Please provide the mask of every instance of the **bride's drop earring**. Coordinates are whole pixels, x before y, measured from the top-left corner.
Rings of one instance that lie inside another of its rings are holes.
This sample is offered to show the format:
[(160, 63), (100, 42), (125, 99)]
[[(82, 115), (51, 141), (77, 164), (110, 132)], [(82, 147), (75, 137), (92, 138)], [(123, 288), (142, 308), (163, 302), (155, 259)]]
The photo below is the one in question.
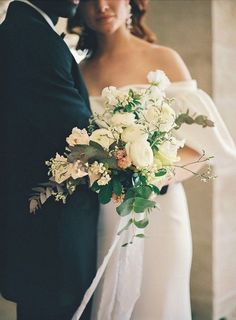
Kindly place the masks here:
[(129, 3), (127, 10), (126, 26), (128, 30), (131, 30), (132, 28), (132, 16), (131, 9), (132, 9), (130, 4)]

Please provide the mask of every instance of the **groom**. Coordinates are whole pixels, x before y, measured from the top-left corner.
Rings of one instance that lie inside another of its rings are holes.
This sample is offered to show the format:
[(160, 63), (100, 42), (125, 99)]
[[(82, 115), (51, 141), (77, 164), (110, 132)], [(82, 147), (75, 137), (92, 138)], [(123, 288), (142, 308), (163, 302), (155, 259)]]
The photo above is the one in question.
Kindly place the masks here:
[[(48, 180), (45, 161), (54, 156), (56, 152), (63, 153), (66, 138), (75, 126), (82, 128), (87, 126), (90, 113), (87, 93), (76, 64), (68, 48), (61, 37), (53, 30), (59, 16), (70, 17), (75, 13), (79, 0), (30, 0), (15, 0), (10, 5), (5, 20), (0, 27), (0, 93), (1, 115), (1, 165), (0, 238), (0, 291), (5, 298), (17, 303), (17, 320), (70, 320), (95, 275), (96, 265), (96, 232), (98, 208), (97, 196), (85, 186), (79, 187), (78, 191), (70, 197), (65, 205), (49, 199), (35, 215), (29, 213), (29, 205), (28, 198), (37, 184)], [(90, 316), (90, 304), (81, 319), (88, 320)]]

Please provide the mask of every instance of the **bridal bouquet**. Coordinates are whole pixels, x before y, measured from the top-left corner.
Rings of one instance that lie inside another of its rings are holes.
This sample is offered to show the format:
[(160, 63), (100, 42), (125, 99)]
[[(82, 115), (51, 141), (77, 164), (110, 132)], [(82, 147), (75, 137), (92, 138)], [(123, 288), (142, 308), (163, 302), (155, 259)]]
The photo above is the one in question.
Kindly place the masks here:
[[(112, 200), (117, 203), (117, 213), (121, 216), (131, 215), (124, 229), (128, 229), (132, 224), (138, 228), (144, 228), (149, 224), (148, 216), (152, 208), (157, 206), (154, 194), (160, 194), (160, 190), (174, 174), (179, 159), (177, 155), (178, 149), (184, 147), (184, 140), (178, 141), (174, 136), (175, 130), (180, 128), (183, 123), (191, 124), (195, 123), (204, 127), (215, 125), (203, 115), (190, 116), (188, 110), (186, 113), (176, 114), (172, 107), (173, 99), (166, 98), (165, 91), (170, 83), (164, 72), (159, 70), (148, 73), (148, 81), (150, 85), (145, 89), (136, 89), (120, 90), (114, 87), (108, 87), (103, 90), (102, 95), (104, 99), (104, 114), (96, 114), (91, 118), (89, 127), (83, 129), (73, 128), (70, 136), (66, 138), (67, 146), (63, 155), (57, 155), (45, 163), (49, 169), (50, 181), (34, 189), (34, 193), (30, 199), (30, 211), (34, 212), (52, 195), (57, 201), (61, 200), (65, 203), (67, 197), (73, 193), (79, 184), (88, 183), (93, 191), (97, 192), (100, 203), (105, 204)], [(196, 174), (204, 180), (211, 178), (209, 173)], [(210, 160), (202, 156), (198, 162)], [(134, 236), (143, 237), (142, 232)]]

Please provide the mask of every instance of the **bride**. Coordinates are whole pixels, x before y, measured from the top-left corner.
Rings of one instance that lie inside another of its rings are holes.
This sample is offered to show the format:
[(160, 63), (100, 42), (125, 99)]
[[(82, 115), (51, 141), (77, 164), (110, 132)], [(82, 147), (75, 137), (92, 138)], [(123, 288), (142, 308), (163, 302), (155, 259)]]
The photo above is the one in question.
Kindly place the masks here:
[[(76, 17), (69, 21), (68, 29), (73, 32), (81, 32), (78, 48), (89, 50), (89, 55), (80, 65), (89, 92), (92, 111), (98, 113), (103, 111), (103, 100), (100, 93), (104, 87), (112, 85), (125, 90), (130, 87), (143, 87), (148, 86), (146, 76), (149, 71), (159, 69), (163, 70), (172, 82), (167, 92), (169, 97), (175, 97), (175, 105), (176, 111), (190, 109), (191, 113), (195, 112), (205, 114), (216, 122), (216, 129), (204, 129), (192, 126), (184, 126), (178, 134), (179, 138), (187, 138), (186, 145), (179, 153), (182, 163), (192, 162), (199, 158), (200, 153), (204, 148), (210, 154), (221, 154), (225, 144), (229, 149), (234, 147), (233, 143), (210, 98), (202, 91), (197, 88), (196, 81), (191, 79), (190, 73), (178, 53), (169, 48), (152, 44), (155, 39), (153, 34), (146, 26), (143, 20), (147, 7), (147, 0), (82, 0)], [(190, 293), (189, 287), (192, 252), (191, 234), (187, 204), (184, 190), (181, 182), (190, 177), (190, 173), (180, 170), (176, 172), (174, 180), (169, 183), (167, 193), (159, 197), (160, 210), (155, 209), (151, 216), (150, 226), (146, 229), (146, 240), (137, 239), (134, 244), (125, 248), (121, 248), (125, 235), (121, 236), (118, 244), (104, 273), (102, 280), (95, 293), (92, 320), (191, 320)], [(111, 246), (117, 231), (119, 220), (113, 203), (100, 207), (100, 214), (98, 230), (98, 267), (102, 262), (104, 257)], [(195, 171), (200, 169), (199, 165), (192, 165), (191, 169)]]

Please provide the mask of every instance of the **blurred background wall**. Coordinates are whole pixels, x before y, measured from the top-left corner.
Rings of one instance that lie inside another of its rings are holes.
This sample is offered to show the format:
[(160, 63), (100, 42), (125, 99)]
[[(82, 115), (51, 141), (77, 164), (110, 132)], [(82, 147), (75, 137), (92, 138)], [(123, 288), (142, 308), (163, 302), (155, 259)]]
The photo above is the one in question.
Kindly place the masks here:
[[(197, 80), (199, 87), (208, 92), (213, 98), (234, 139), (236, 140), (236, 128), (235, 124), (236, 112), (236, 0), (151, 0), (148, 18), (149, 24), (156, 33), (160, 44), (172, 47), (180, 53), (191, 72), (193, 78)], [(212, 202), (213, 184), (204, 184), (193, 179), (188, 180), (185, 184), (190, 210), (190, 216), (193, 239), (193, 261), (191, 279), (191, 296), (193, 313), (196, 319), (205, 320), (218, 320), (222, 318), (236, 319), (236, 208), (229, 210), (224, 202), (224, 193), (236, 190), (235, 176), (227, 175), (228, 182), (227, 190), (222, 190), (222, 215), (216, 215)]]
[[(213, 98), (234, 139), (236, 140), (236, 35), (236, 0), (150, 0), (150, 8), (147, 19), (150, 26), (157, 34), (159, 44), (169, 46), (178, 51), (183, 58), (191, 72), (193, 78), (197, 80), (199, 87), (208, 92)], [(213, 185), (198, 182), (194, 179), (188, 180), (185, 184), (190, 210), (190, 215), (193, 239), (193, 263), (191, 277), (191, 297), (194, 320), (218, 320), (223, 319), (236, 320), (236, 210), (224, 210), (230, 204), (224, 203), (224, 192), (232, 192), (236, 188), (235, 177), (228, 175), (228, 190), (222, 190), (222, 214), (216, 216), (212, 203)], [(13, 303), (0, 300), (0, 320), (15, 320), (15, 307)], [(0, 1), (0, 22), (3, 16), (2, 12), (8, 1)], [(64, 31), (65, 19), (61, 19), (57, 27), (60, 32)], [(70, 45), (73, 41), (67, 35), (66, 40)], [(173, 320), (186, 320), (184, 319), (169, 319)]]

